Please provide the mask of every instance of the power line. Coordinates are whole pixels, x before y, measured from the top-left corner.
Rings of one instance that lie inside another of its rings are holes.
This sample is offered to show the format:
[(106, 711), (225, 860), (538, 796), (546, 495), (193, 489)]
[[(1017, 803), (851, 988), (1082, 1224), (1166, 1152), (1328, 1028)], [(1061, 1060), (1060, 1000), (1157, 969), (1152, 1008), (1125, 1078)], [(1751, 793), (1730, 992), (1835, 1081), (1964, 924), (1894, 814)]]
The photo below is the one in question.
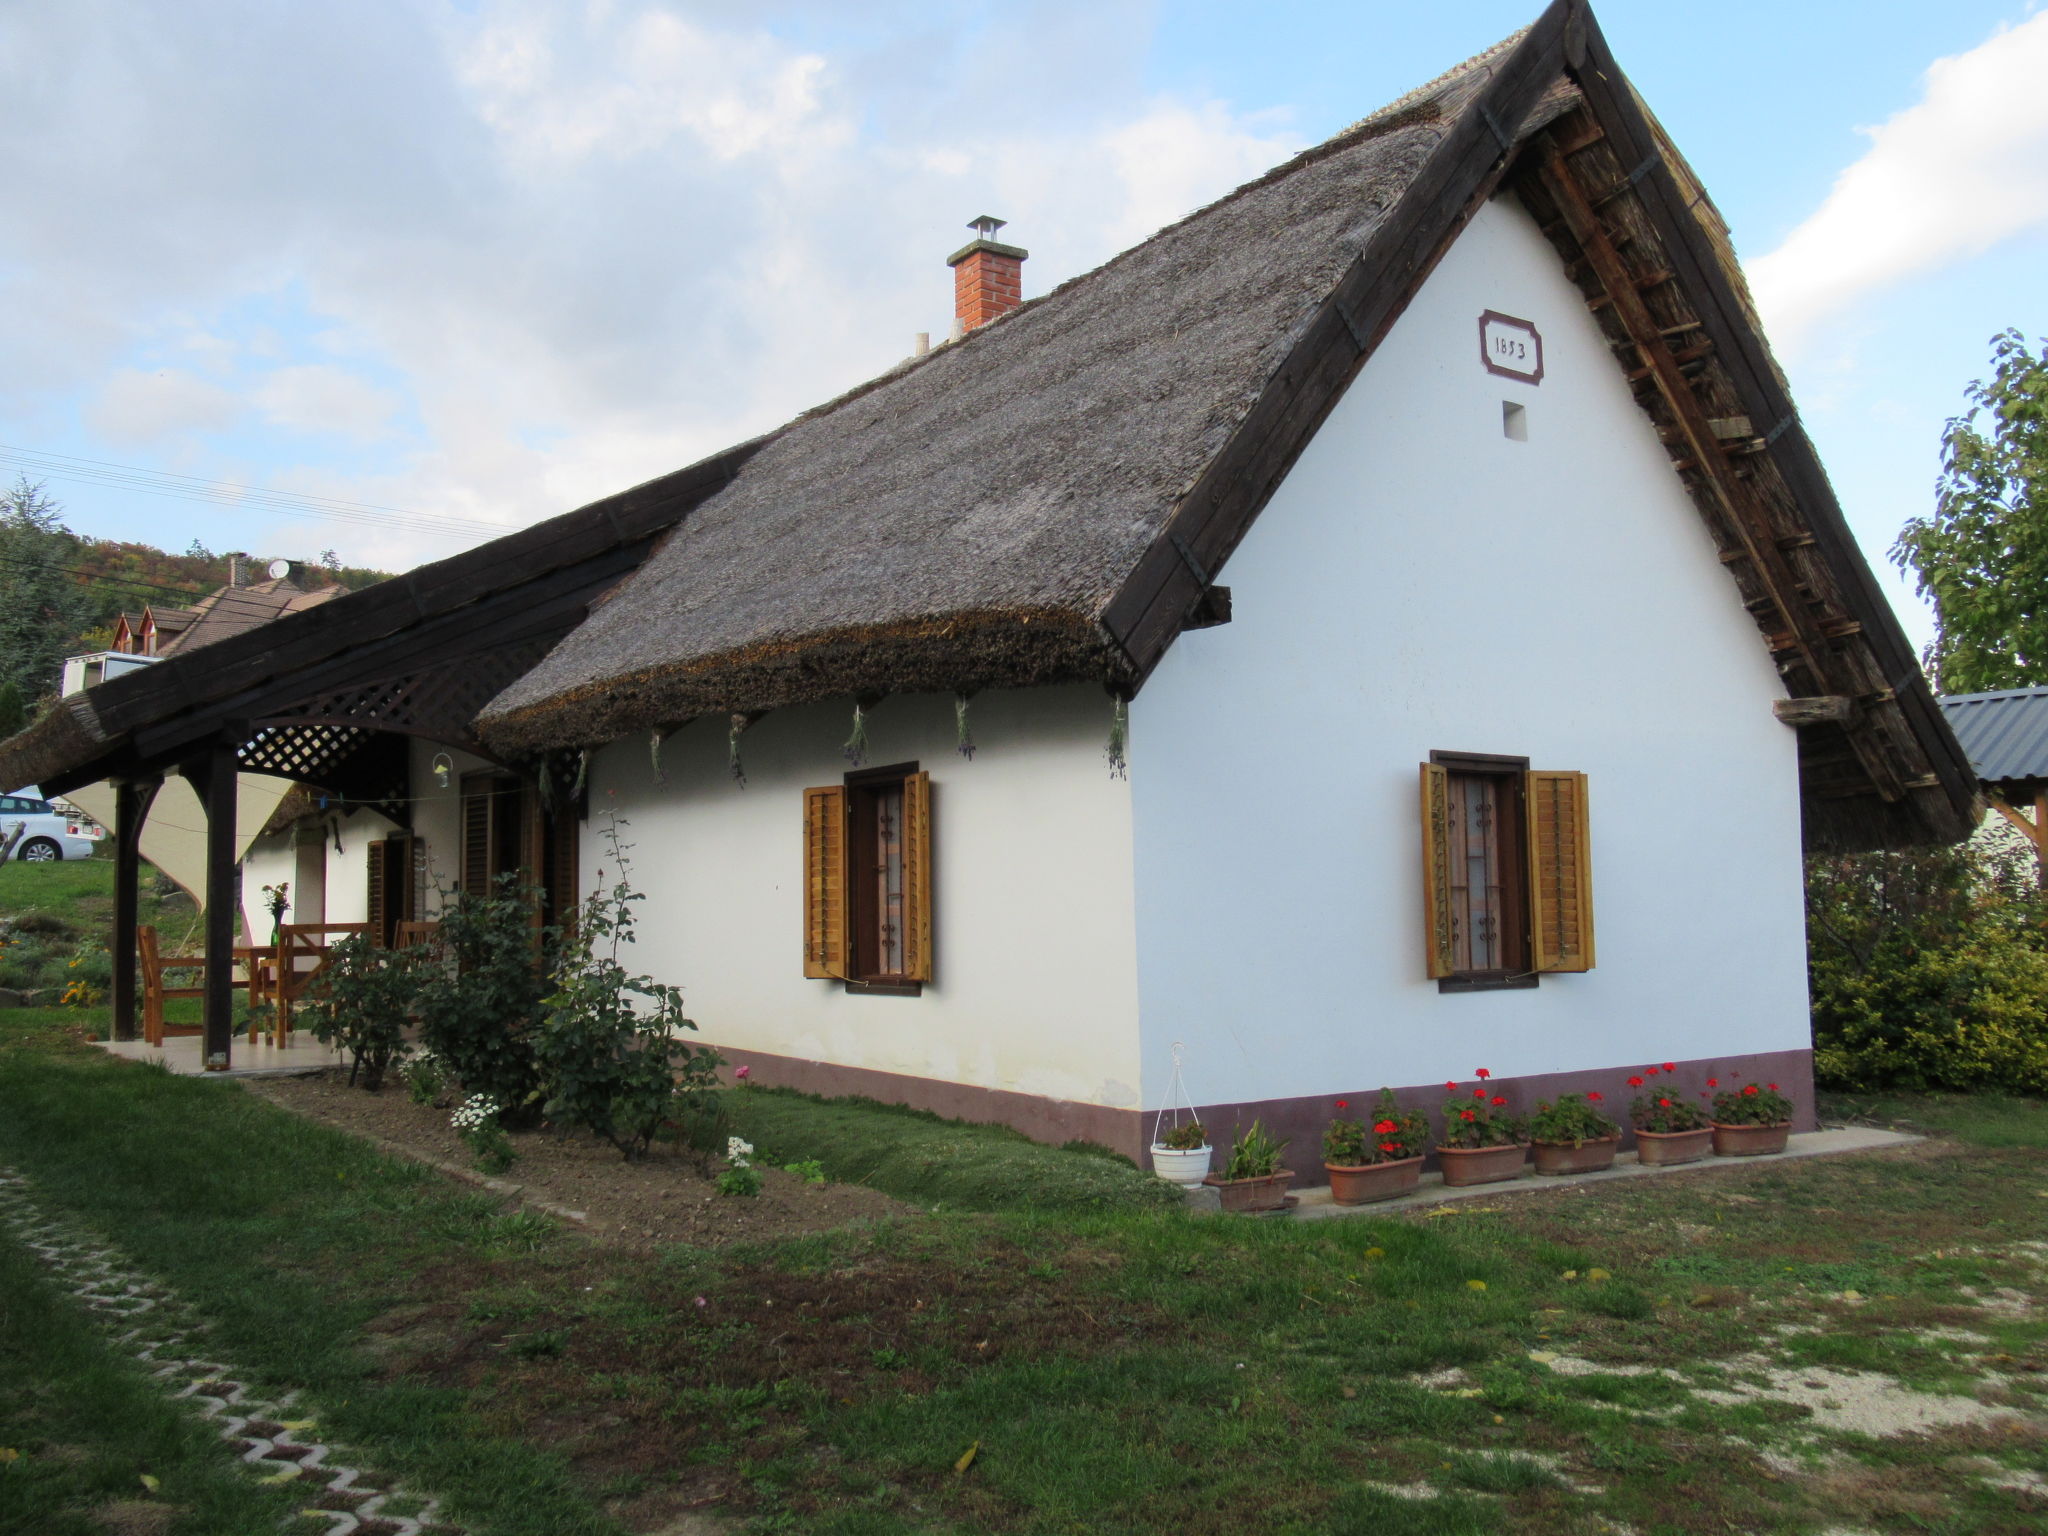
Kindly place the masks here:
[(107, 587), (136, 587), (196, 601), (205, 596), (210, 589), (203, 586), (196, 590), (174, 587), (142, 580), (13, 557), (0, 556), (0, 565), (26, 571), (47, 571), (76, 577)]
[(116, 463), (27, 449), (0, 442), (0, 463), (45, 477), (96, 484), (140, 493), (275, 513), (286, 516), (430, 533), (448, 537), (498, 536), (514, 530), (507, 525), (447, 515), (426, 514), (345, 499), (218, 481)]

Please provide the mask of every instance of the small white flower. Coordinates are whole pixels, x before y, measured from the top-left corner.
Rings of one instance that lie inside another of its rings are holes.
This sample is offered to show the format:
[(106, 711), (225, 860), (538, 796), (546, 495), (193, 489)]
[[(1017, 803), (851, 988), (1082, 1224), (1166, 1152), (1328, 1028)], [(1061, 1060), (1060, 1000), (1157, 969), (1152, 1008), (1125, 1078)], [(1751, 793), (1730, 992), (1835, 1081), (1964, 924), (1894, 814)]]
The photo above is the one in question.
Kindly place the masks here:
[(451, 1125), (458, 1130), (466, 1131), (480, 1128), (494, 1121), (500, 1112), (501, 1107), (492, 1095), (479, 1093), (471, 1096), (451, 1114)]
[(727, 1156), (730, 1163), (737, 1168), (748, 1166), (755, 1149), (751, 1144), (739, 1137), (735, 1136), (729, 1138), (727, 1146)]

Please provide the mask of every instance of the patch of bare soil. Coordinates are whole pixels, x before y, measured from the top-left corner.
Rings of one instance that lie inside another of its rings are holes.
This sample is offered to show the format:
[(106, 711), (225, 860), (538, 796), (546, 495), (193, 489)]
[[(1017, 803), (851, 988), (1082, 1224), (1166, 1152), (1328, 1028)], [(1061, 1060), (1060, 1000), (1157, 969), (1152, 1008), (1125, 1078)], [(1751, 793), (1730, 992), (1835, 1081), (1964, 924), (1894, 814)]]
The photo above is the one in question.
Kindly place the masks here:
[[(642, 1161), (628, 1162), (611, 1145), (581, 1134), (562, 1135), (546, 1129), (512, 1134), (519, 1160), (500, 1178), (522, 1198), (585, 1214), (577, 1228), (602, 1241), (638, 1248), (677, 1242), (706, 1247), (778, 1240), (911, 1213), (911, 1208), (867, 1187), (837, 1183), (814, 1185), (765, 1165), (761, 1193), (754, 1197), (724, 1197), (690, 1158), (659, 1142)], [(412, 1102), (401, 1086), (389, 1085), (376, 1094), (349, 1087), (345, 1071), (308, 1077), (245, 1079), (247, 1089), (305, 1117), (386, 1142), (406, 1153), (466, 1170), (474, 1158), (449, 1124), (449, 1111)]]
[(166, 1536), (173, 1528), (184, 1511), (177, 1506), (140, 1500), (120, 1500), (98, 1506), (91, 1513), (94, 1520), (114, 1536)]

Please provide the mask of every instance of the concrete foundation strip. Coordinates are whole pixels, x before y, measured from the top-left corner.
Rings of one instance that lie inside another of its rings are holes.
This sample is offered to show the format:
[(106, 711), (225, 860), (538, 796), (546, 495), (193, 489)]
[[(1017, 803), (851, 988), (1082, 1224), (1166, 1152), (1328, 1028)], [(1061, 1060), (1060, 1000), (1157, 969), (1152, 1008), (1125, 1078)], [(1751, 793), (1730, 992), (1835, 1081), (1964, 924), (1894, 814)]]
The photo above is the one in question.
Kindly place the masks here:
[[(127, 1264), (118, 1252), (75, 1224), (42, 1211), (32, 1200), (28, 1181), (12, 1169), (0, 1168), (0, 1225), (48, 1266), (61, 1286), (111, 1335), (115, 1346), (141, 1362), (167, 1394), (198, 1409), (241, 1454), (240, 1459), (268, 1482), (304, 1481), (341, 1508), (305, 1507), (303, 1515), (328, 1521), (326, 1536), (443, 1536), (458, 1530), (437, 1520), (438, 1500), (392, 1485), (380, 1488), (377, 1477), (344, 1461), (341, 1447), (311, 1437), (314, 1420), (293, 1417), (295, 1393), (274, 1400), (259, 1396), (233, 1368), (203, 1352), (205, 1325), (175, 1293)], [(393, 1502), (419, 1505), (415, 1514), (402, 1514), (389, 1507)]]

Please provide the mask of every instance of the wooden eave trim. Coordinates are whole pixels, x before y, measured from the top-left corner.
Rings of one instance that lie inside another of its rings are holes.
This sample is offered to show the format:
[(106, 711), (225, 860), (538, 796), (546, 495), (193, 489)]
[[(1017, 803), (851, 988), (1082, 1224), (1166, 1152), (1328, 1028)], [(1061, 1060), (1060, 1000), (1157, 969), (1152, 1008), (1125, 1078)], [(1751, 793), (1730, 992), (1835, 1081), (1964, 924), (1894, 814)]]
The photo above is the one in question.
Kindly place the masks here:
[(295, 613), (93, 688), (92, 717), (107, 749), (64, 775), (75, 786), (101, 774), (84, 770), (115, 762), (133, 767), (186, 749), (187, 743), (216, 734), (224, 722), (271, 714), (299, 699), (356, 681), (371, 682), (418, 665), (418, 650), (444, 646), (444, 656), (472, 648), (491, 608), (508, 610), (526, 639), (545, 623), (573, 629), (592, 593), (616, 582), (640, 564), (651, 541), (727, 484), (766, 438), (739, 445), (696, 465), (371, 587)]
[[(1967, 760), (1941, 713), (1911, 647), (1854, 540), (1815, 451), (1744, 310), (1655, 142), (1655, 136), (1598, 27), (1587, 17), (1584, 63), (1572, 73), (1589, 113), (1623, 165), (1650, 164), (1633, 190), (1713, 347), (1713, 355), (1759, 433), (1777, 435), (1764, 449), (1804, 514), (1816, 548), (1838, 584), (1840, 600), (1863, 626), (1860, 638), (1895, 697), (1900, 725), (1919, 747), (1955, 817), (1973, 824), (1976, 785)], [(1589, 138), (1574, 145), (1575, 151), (1595, 142)]]
[(1360, 256), (1328, 296), (1229, 439), (1182, 499), (1102, 614), (1102, 625), (1121, 652), (1127, 673), (1115, 682), (1135, 690), (1162, 659), (1203, 590), (1182, 554), (1183, 544), (1213, 580), (1334, 406), (1465, 225), (1502, 181), (1517, 148), (1500, 137), (1518, 126), (1574, 58), (1582, 57), (1593, 26), (1582, 0), (1554, 0), (1436, 147)]

